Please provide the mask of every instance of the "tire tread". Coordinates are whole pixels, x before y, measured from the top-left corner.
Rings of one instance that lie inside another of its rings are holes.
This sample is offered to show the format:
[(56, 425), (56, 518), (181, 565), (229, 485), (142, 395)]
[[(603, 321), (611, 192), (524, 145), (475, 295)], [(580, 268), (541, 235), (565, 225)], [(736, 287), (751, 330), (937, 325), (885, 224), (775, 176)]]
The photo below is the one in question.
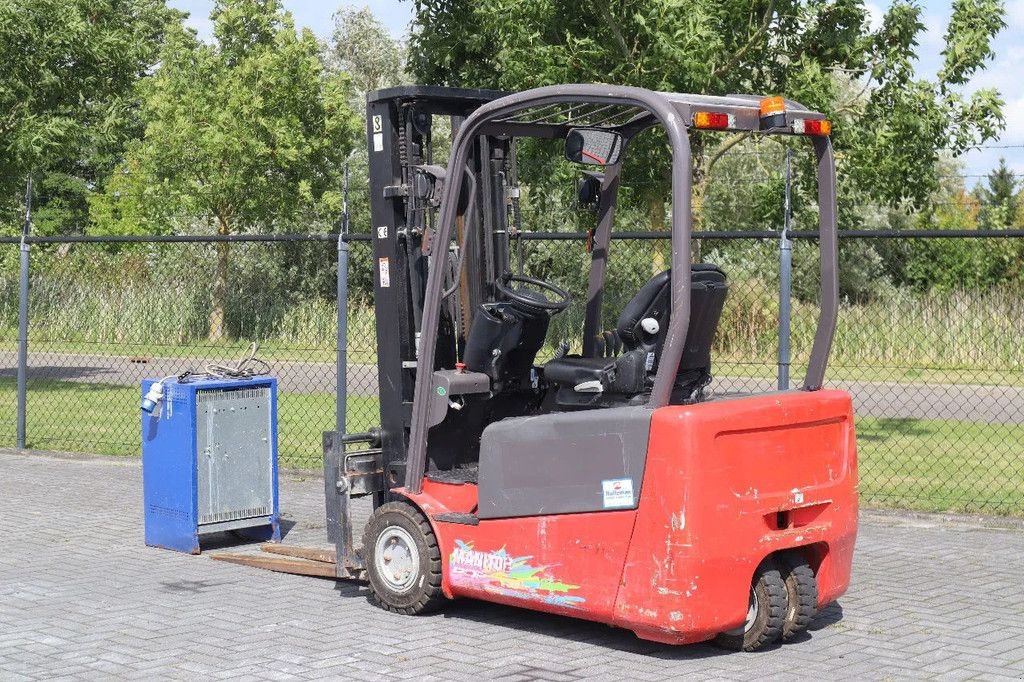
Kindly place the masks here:
[(751, 589), (756, 591), (763, 588), (766, 603), (758, 607), (765, 609), (765, 618), (762, 627), (758, 630), (753, 629), (741, 634), (720, 633), (713, 642), (723, 648), (735, 651), (754, 651), (781, 639), (788, 606), (787, 589), (780, 570), (774, 561), (769, 560), (762, 564), (754, 576)]
[(778, 641), (781, 637), (788, 607), (787, 591), (780, 571), (777, 566), (771, 565), (763, 568), (761, 576), (768, 594), (768, 616), (766, 626), (758, 636), (753, 638), (744, 637), (743, 650), (748, 652), (757, 650), (768, 644)]
[(813, 570), (803, 557), (794, 552), (785, 554), (780, 561), (791, 607), (796, 606), (791, 618), (788, 610), (783, 632), (783, 641), (789, 640), (807, 628), (817, 614), (817, 601), (818, 595), (816, 578)]

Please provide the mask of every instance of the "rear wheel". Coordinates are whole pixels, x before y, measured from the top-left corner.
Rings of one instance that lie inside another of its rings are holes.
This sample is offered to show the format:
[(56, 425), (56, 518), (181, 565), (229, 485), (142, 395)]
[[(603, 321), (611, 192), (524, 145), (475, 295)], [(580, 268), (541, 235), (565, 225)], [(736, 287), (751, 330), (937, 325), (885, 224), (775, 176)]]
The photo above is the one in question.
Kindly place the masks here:
[(747, 617), (744, 625), (732, 630), (721, 633), (715, 640), (716, 644), (725, 648), (737, 651), (753, 651), (781, 638), (787, 610), (787, 590), (779, 569), (773, 564), (765, 564), (758, 570), (753, 579), (750, 591)]
[(786, 553), (781, 559), (780, 564), (787, 591), (788, 603), (782, 637), (784, 641), (790, 639), (807, 628), (816, 615), (818, 595), (816, 580), (814, 572), (806, 560), (797, 553)]
[(374, 601), (385, 610), (408, 615), (426, 613), (439, 607), (445, 600), (441, 587), (441, 560), (437, 540), (429, 523), (420, 511), (406, 502), (391, 502), (381, 506), (371, 515), (364, 532), (363, 549), (367, 575)]

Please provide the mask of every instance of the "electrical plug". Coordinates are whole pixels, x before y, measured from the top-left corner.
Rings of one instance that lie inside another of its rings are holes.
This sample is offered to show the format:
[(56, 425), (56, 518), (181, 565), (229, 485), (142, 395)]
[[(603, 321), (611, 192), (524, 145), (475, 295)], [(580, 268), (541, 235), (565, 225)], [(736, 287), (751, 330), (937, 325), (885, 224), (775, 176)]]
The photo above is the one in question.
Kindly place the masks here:
[(145, 396), (141, 402), (141, 410), (147, 414), (153, 414), (159, 407), (164, 395), (163, 381), (153, 383)]

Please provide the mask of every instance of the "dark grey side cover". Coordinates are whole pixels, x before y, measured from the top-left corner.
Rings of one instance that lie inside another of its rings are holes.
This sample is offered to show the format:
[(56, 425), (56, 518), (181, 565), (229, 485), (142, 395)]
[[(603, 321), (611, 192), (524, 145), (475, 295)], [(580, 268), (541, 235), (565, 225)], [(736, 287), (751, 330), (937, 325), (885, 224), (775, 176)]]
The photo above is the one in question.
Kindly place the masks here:
[(482, 519), (632, 509), (638, 505), (647, 451), (652, 411), (643, 407), (622, 407), (549, 414), (532, 417), (510, 418), (492, 424), (483, 431), (480, 452), (478, 517)]

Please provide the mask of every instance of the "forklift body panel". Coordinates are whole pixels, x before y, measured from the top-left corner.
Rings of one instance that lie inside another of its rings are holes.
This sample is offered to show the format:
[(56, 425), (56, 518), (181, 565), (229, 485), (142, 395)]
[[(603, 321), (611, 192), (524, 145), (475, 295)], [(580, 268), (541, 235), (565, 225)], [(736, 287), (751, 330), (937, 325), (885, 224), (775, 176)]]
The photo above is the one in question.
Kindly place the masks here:
[(648, 447), (652, 411), (642, 407), (620, 407), (595, 410), (562, 412), (507, 419), (489, 425), (483, 430), (480, 452), (478, 516), (482, 519), (536, 516), (566, 513), (598, 512), (608, 509), (603, 488), (594, 485), (594, 481), (620, 482), (630, 480), (630, 496), (624, 488), (619, 502), (612, 509), (636, 508)]

